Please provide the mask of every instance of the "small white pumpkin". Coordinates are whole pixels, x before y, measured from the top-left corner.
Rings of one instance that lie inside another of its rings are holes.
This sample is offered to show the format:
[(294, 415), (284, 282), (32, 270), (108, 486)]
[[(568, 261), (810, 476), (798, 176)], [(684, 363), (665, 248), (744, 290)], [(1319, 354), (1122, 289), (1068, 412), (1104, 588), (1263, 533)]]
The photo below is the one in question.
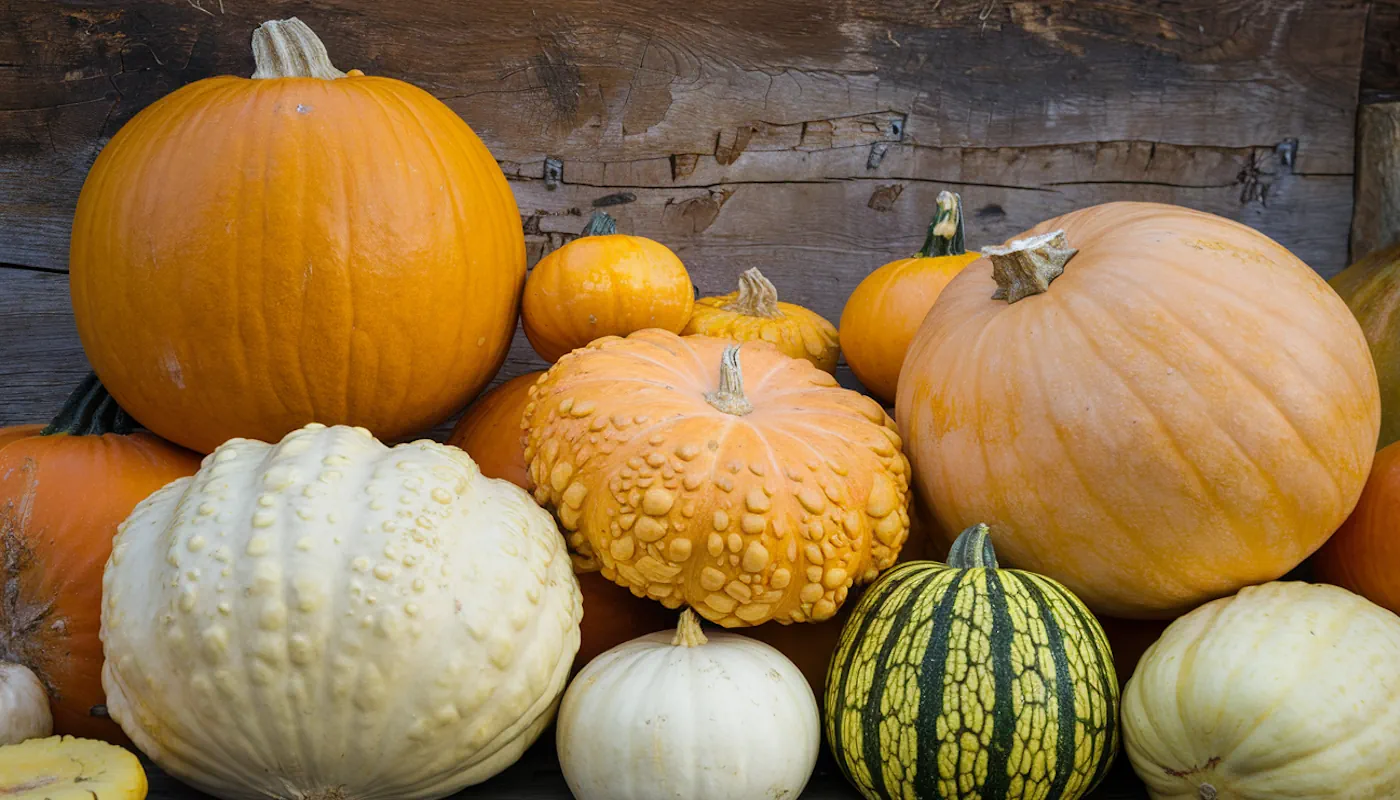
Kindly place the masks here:
[(120, 529), (105, 571), (102, 634), (106, 657), (103, 678), (109, 712), (141, 750), (167, 772), (220, 798), (399, 800), (442, 797), (494, 775), (515, 761), (551, 721), (579, 643), (580, 595), (563, 540), (549, 515), (513, 484), (483, 477), (470, 457), (458, 449), (424, 441), (387, 448), (363, 429), (310, 425), (274, 445), (233, 439), (208, 456), (196, 476), (175, 481), (140, 503)]
[(1124, 693), (1122, 723), (1127, 754), (1155, 800), (1235, 800), (1288, 797), (1292, 800), (1388, 800), (1400, 794), (1400, 617), (1338, 587), (1294, 582), (1277, 582), (1244, 589), (1235, 596), (1208, 603), (1173, 623), (1142, 658)]
[(29, 739), (52, 736), (53, 724), (48, 694), (35, 673), (23, 665), (0, 661), (0, 746), (20, 743)]
[(705, 635), (694, 612), (688, 608), (682, 613), (677, 631), (649, 634), (618, 646), (598, 656), (579, 673), (564, 696), (557, 729), (558, 758), (566, 781), (576, 800), (770, 800), (776, 798), (796, 800), (813, 772), (820, 742), (820, 725), (815, 697), (802, 673), (773, 646), (726, 631)]

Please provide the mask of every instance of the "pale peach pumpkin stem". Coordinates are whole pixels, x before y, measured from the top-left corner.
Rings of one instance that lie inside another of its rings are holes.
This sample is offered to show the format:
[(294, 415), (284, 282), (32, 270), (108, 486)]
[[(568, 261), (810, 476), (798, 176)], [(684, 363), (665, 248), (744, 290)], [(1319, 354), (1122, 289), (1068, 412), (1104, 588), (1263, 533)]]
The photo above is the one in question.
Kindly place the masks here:
[(776, 318), (783, 316), (777, 307), (778, 299), (776, 288), (757, 268), (751, 268), (740, 276), (737, 297), (732, 301), (724, 306), (724, 310), (755, 317)]
[(753, 407), (744, 394), (742, 371), (739, 359), (740, 345), (731, 345), (726, 348), (722, 356), (718, 389), (705, 395), (706, 401), (715, 408), (727, 414), (742, 416), (753, 411)]
[(694, 647), (706, 644), (708, 640), (703, 631), (697, 617), (691, 608), (687, 607), (681, 614), (675, 635), (672, 640), (672, 646)]
[(306, 24), (294, 17), (284, 20), (266, 21), (253, 32), (252, 45), (255, 62), (254, 79), (305, 77), (331, 80), (346, 77), (346, 73), (335, 68), (331, 62), (324, 44)]
[(1014, 303), (1026, 297), (1046, 292), (1050, 284), (1063, 273), (1065, 266), (1078, 251), (1069, 245), (1063, 229), (1024, 239), (1016, 240), (1005, 246), (991, 246), (983, 248), (982, 253), (992, 261), (993, 277), (998, 286), (991, 299), (1004, 299), (1009, 303)]

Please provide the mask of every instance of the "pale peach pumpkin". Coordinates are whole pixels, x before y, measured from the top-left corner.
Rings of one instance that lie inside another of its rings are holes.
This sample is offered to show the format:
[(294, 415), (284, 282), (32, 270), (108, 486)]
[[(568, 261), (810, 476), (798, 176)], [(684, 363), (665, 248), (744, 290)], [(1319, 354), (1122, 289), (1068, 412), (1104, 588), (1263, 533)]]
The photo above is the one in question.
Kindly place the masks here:
[(671, 608), (689, 604), (705, 617), (727, 627), (830, 619), (854, 586), (868, 582), (894, 562), (908, 534), (908, 465), (893, 423), (872, 399), (837, 386), (834, 378), (805, 360), (790, 358), (766, 342), (734, 343), (719, 339), (646, 330), (624, 338), (608, 337), (563, 357), (533, 388), (524, 417), (528, 434), (526, 457), (537, 500), (554, 510), (575, 552), (597, 561), (604, 575)]
[(506, 356), (525, 275), (525, 251), (518, 209), (504, 177), (482, 142), (454, 112), (423, 90), (394, 79), (339, 72), (305, 24), (292, 20), (264, 24), (254, 36), (255, 78), (223, 76), (194, 82), (151, 104), (117, 132), (95, 161), (78, 201), (70, 257), (71, 291), (77, 328), (91, 363), (111, 393), (134, 417), (163, 437), (205, 453), (233, 436), (273, 441), (311, 421), (364, 426), (383, 439), (424, 431), (456, 412), (489, 382)]
[(990, 522), (1005, 562), (1059, 579), (1099, 613), (1123, 617), (1170, 617), (1209, 599), (1282, 576), (1318, 548), (1351, 512), (1372, 463), (1380, 418), (1377, 379), (1362, 331), (1335, 291), (1286, 249), (1246, 226), (1205, 213), (1153, 203), (1112, 203), (1081, 210), (1041, 224), (1007, 248), (989, 248), (944, 289), (914, 340), (901, 373), (896, 412), (921, 489), (946, 531)]

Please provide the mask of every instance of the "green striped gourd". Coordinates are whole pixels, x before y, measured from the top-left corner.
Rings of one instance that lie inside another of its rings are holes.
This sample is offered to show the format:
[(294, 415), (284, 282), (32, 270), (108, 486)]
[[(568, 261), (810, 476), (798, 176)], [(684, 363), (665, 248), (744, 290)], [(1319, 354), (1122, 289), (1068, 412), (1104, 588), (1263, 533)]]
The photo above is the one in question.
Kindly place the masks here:
[(889, 572), (868, 590), (844, 627), (828, 673), (824, 720), (828, 741), (844, 773), (865, 798), (937, 798), (941, 800), (1075, 800), (1090, 791), (1107, 773), (1118, 747), (1118, 688), (1110, 648), (1102, 628), (1084, 605), (1058, 582), (1029, 572), (998, 568), (987, 526), (978, 524), (959, 535), (945, 564), (928, 561), (904, 563)]

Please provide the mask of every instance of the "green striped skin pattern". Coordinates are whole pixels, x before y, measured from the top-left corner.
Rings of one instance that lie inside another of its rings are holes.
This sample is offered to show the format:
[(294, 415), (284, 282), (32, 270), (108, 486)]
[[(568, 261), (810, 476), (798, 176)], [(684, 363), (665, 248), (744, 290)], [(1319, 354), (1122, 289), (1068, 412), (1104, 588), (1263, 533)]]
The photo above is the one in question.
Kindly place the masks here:
[(1109, 645), (1101, 627), (1083, 604), (1059, 583), (1034, 573), (998, 568), (984, 526), (975, 526), (958, 539), (947, 565), (930, 561), (905, 563), (887, 573), (867, 591), (843, 629), (826, 681), (825, 721), (827, 739), (845, 775), (866, 799), (909, 798), (952, 800), (1073, 800), (1087, 794), (1106, 775), (1118, 748), (1118, 688)]

